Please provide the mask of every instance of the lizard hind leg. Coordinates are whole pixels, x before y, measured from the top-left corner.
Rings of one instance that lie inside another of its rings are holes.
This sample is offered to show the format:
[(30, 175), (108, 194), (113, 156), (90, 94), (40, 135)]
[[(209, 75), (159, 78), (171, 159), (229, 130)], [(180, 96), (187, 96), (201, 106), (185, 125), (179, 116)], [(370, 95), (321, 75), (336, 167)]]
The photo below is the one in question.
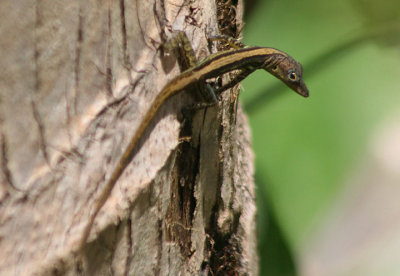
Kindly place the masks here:
[(164, 43), (163, 48), (167, 51), (174, 54), (178, 61), (181, 71), (184, 71), (195, 66), (198, 62), (196, 56), (187, 36), (184, 31), (178, 31), (176, 35)]

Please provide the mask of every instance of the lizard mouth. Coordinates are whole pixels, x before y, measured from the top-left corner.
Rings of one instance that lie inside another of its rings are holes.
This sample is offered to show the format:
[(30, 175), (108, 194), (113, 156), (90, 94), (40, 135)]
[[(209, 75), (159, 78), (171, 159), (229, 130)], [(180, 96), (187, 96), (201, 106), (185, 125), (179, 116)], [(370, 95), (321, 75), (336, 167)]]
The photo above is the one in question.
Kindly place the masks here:
[(301, 79), (299, 82), (290, 84), (290, 83), (287, 84), (289, 87), (297, 93), (304, 97), (309, 97), (309, 91), (305, 84), (303, 80)]

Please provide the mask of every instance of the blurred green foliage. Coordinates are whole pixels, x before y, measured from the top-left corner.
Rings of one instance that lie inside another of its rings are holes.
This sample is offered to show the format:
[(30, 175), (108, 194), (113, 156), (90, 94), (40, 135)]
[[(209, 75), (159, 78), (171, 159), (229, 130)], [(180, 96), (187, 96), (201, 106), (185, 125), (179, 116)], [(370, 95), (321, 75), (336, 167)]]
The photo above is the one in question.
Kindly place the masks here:
[[(241, 100), (249, 115), (252, 128), (254, 149), (256, 154), (256, 168), (259, 208), (259, 241), (266, 241), (269, 229), (265, 213), (272, 212), (283, 239), (287, 244), (294, 257), (301, 252), (302, 244), (335, 199), (349, 173), (362, 162), (364, 149), (372, 133), (385, 118), (400, 108), (399, 30), (400, 2), (396, 0), (381, 1), (363, 0), (345, 0), (329, 1), (309, 0), (299, 1), (257, 1), (257, 7), (245, 16), (244, 42), (248, 45), (271, 46), (287, 52), (304, 65), (304, 80), (310, 91), (310, 99), (302, 98), (264, 72), (256, 72), (244, 81)], [(263, 251), (274, 250), (271, 244), (260, 242), (261, 275), (266, 275), (268, 261), (261, 258), (272, 255)], [(292, 275), (275, 273), (267, 275)], [(284, 265), (288, 260), (282, 260)]]

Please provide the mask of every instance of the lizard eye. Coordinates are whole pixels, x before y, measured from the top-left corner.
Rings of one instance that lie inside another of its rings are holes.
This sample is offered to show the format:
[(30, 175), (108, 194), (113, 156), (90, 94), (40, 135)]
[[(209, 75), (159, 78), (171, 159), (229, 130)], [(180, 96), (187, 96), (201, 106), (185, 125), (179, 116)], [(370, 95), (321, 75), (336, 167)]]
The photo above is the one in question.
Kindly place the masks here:
[(272, 71), (276, 71), (278, 69), (277, 65), (275, 65), (272, 67)]
[(293, 72), (289, 72), (288, 76), (289, 80), (294, 81), (298, 80), (297, 79), (297, 77), (296, 73)]

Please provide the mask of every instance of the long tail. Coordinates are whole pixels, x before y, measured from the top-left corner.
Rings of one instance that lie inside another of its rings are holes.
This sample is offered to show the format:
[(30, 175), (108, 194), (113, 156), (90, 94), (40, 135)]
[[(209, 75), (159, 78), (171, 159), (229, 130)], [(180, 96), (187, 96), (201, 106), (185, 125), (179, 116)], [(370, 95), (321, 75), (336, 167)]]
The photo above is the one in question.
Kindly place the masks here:
[(110, 195), (117, 181), (133, 158), (136, 152), (137, 145), (140, 139), (144, 134), (149, 125), (156, 115), (159, 109), (164, 101), (179, 91), (172, 91), (168, 85), (159, 93), (159, 94), (153, 102), (150, 108), (146, 113), (134, 135), (123, 154), (119, 161), (110, 178), (106, 184), (96, 204), (95, 209), (88, 222), (84, 230), (78, 249), (80, 250), (85, 244), (89, 236), (92, 227), (96, 217)]

